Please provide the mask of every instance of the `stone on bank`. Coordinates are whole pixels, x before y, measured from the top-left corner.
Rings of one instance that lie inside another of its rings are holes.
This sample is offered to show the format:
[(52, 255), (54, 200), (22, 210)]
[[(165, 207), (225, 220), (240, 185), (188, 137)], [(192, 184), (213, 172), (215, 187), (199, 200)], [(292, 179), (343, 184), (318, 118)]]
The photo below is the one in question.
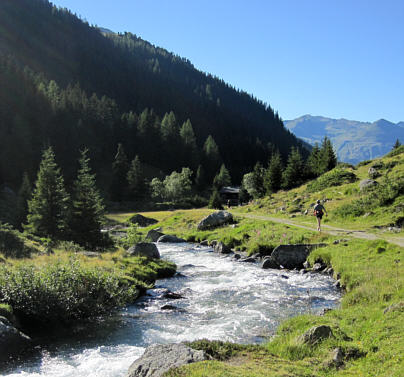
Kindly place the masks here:
[(195, 350), (182, 343), (178, 344), (158, 345), (153, 345), (147, 348), (144, 354), (130, 366), (129, 370), (126, 377), (159, 377), (172, 368), (176, 368), (191, 363), (207, 360), (211, 358), (203, 351), (199, 350)]
[(226, 211), (218, 211), (209, 215), (201, 220), (197, 226), (198, 231), (199, 230), (203, 230), (210, 229), (226, 224), (234, 222), (233, 221), (233, 215), (230, 213)]
[(141, 242), (131, 247), (127, 250), (127, 253), (132, 256), (141, 256), (145, 257), (150, 258), (160, 259), (160, 255), (157, 246), (153, 243), (143, 242)]

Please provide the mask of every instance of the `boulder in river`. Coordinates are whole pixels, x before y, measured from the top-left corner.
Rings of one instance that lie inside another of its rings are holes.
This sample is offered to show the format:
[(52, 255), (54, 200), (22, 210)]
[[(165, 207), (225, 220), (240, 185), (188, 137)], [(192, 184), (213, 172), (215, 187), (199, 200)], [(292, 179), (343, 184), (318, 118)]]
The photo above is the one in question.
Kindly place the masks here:
[(131, 216), (128, 221), (133, 224), (136, 224), (141, 227), (146, 227), (150, 225), (152, 225), (158, 222), (156, 219), (146, 217), (140, 214), (136, 214), (132, 216)]
[(233, 216), (231, 213), (221, 210), (223, 211), (218, 211), (211, 214), (206, 217), (200, 221), (196, 228), (199, 230), (204, 230), (214, 228), (225, 224), (232, 223), (233, 221)]
[(150, 240), (152, 242), (157, 242), (160, 237), (164, 235), (165, 234), (156, 229), (152, 229), (150, 230), (149, 230), (146, 236), (146, 240)]
[(128, 249), (126, 252), (132, 256), (143, 256), (149, 258), (151, 258), (160, 259), (160, 255), (158, 250), (155, 244), (153, 243), (144, 242), (140, 242), (133, 246)]
[(21, 332), (12, 325), (9, 320), (4, 317), (0, 317), (0, 362), (4, 362), (15, 356), (19, 355), (26, 350), (32, 345), (32, 341), (28, 336)]
[(214, 251), (217, 253), (224, 254), (231, 254), (232, 252), (231, 248), (229, 247), (223, 243), (222, 242), (218, 242), (214, 247)]
[(261, 268), (266, 269), (279, 269), (280, 267), (278, 263), (274, 261), (272, 257), (270, 256), (266, 256), (268, 257), (265, 257), (262, 263)]
[(148, 347), (142, 357), (135, 361), (130, 367), (126, 377), (160, 377), (170, 369), (195, 362), (207, 360), (211, 358), (202, 350), (195, 350), (182, 343), (179, 344), (155, 345)]
[(183, 243), (187, 241), (183, 239), (175, 236), (176, 235), (164, 235), (160, 237), (159, 237), (157, 242), (160, 243)]
[(315, 248), (319, 247), (326, 246), (326, 244), (298, 244), (294, 245), (290, 244), (286, 244), (284, 245), (280, 245), (274, 249), (271, 254), (271, 258), (274, 263), (285, 268), (290, 269), (299, 269), (303, 267), (303, 264), (306, 260), (311, 251)]

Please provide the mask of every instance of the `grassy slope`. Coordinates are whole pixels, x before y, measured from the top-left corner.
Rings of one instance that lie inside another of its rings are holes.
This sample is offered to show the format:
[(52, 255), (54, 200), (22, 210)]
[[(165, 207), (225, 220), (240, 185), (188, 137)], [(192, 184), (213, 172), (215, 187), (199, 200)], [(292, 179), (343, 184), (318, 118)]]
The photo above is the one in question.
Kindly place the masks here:
[[(384, 314), (384, 310), (391, 305), (404, 302), (404, 273), (402, 255), (404, 249), (383, 240), (371, 241), (350, 238), (337, 244), (332, 244), (337, 237), (304, 230), (288, 225), (239, 217), (237, 228), (225, 227), (208, 232), (197, 232), (194, 225), (210, 210), (191, 210), (145, 214), (161, 221), (155, 226), (162, 226), (164, 232), (177, 234), (189, 240), (220, 239), (236, 248), (253, 252), (273, 247), (280, 243), (317, 242), (327, 242), (329, 246), (317, 249), (310, 255), (310, 263), (320, 259), (334, 268), (334, 277), (339, 277), (346, 291), (340, 308), (329, 312), (322, 316), (305, 315), (289, 319), (280, 326), (276, 336), (267, 344), (261, 347), (236, 349), (228, 360), (217, 360), (191, 364), (168, 373), (169, 377), (230, 376), (390, 376), (400, 377), (404, 368), (404, 306)], [(341, 205), (358, 200), (361, 196), (358, 189), (359, 181), (367, 178), (367, 171), (374, 162), (350, 170), (358, 177), (356, 182), (325, 188), (319, 191), (308, 190), (306, 185), (291, 191), (278, 193), (269, 198), (256, 201), (250, 205), (233, 211), (234, 215), (246, 213), (272, 216), (289, 220), (293, 213), (293, 222), (315, 228), (315, 218), (301, 214), (318, 198), (329, 198), (326, 207), (331, 214), (324, 223), (351, 229), (360, 229), (372, 232), (388, 239), (394, 235), (383, 233), (375, 227), (384, 227), (394, 223), (403, 213), (397, 210), (404, 201), (402, 194), (386, 206), (372, 209), (370, 215), (358, 217), (351, 216), (345, 217), (338, 216), (338, 209)], [(309, 346), (301, 343), (297, 338), (311, 326), (325, 324), (332, 326), (335, 337), (315, 346)], [(379, 159), (385, 165), (381, 170), (384, 175), (376, 180), (382, 182), (386, 174), (395, 181), (404, 176), (403, 154)], [(348, 356), (344, 368), (338, 369), (328, 364), (333, 348), (340, 346)], [(129, 214), (122, 216), (114, 215), (113, 219), (123, 221)]]

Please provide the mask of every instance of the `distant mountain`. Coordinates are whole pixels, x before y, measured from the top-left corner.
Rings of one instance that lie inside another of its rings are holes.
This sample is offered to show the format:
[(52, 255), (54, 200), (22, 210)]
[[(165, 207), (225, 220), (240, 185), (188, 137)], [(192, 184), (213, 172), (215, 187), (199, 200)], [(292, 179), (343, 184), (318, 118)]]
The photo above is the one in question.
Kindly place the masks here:
[(397, 139), (404, 144), (404, 122), (395, 124), (384, 119), (381, 119), (373, 123), (356, 121), (344, 119), (334, 119), (318, 116), (305, 115), (296, 119), (284, 121), (285, 126), (299, 138), (311, 144), (320, 143), (325, 136), (331, 139), (340, 161), (355, 164), (361, 161), (379, 157), (389, 152)]

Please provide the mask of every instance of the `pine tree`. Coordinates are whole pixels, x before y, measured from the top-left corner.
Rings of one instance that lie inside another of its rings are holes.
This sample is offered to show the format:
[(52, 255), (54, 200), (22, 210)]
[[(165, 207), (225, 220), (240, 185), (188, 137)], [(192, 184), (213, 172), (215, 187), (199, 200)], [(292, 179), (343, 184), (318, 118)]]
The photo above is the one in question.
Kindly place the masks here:
[(401, 145), (401, 144), (399, 140), (400, 139), (396, 139), (396, 141), (394, 145), (393, 146), (393, 150), (396, 149), (398, 149)]
[(221, 200), (219, 193), (217, 189), (214, 189), (211, 196), (209, 200), (208, 207), (212, 209), (215, 209), (222, 210), (223, 208)]
[(32, 192), (32, 186), (29, 178), (27, 172), (24, 172), (21, 185), (18, 193), (17, 206), (17, 223), (18, 227), (22, 228), (22, 224), (26, 222), (28, 211), (28, 203), (31, 198)]
[(92, 174), (89, 164), (89, 159), (87, 156), (88, 150), (86, 149), (81, 152), (81, 156), (79, 162), (80, 165), (74, 185), (71, 221), (71, 237), (76, 243), (89, 248), (94, 248), (102, 244), (102, 240), (101, 227), (105, 209), (99, 192), (96, 186), (96, 181), (95, 174)]
[(180, 129), (180, 137), (182, 141), (182, 146), (181, 150), (183, 151), (183, 155), (182, 159), (183, 165), (187, 165), (193, 168), (196, 168), (198, 161), (198, 153), (195, 134), (191, 123), (189, 119), (184, 123)]
[(299, 186), (303, 181), (303, 161), (300, 152), (297, 148), (292, 147), (291, 152), (288, 157), (287, 165), (283, 173), (283, 187), (288, 189)]
[(325, 136), (322, 143), (321, 154), (322, 159), (323, 171), (320, 173), (322, 174), (336, 167), (337, 163), (337, 158), (333, 149), (333, 147), (330, 139)]
[(30, 232), (36, 235), (56, 239), (60, 239), (66, 234), (67, 226), (69, 197), (64, 186), (64, 181), (59, 169), (55, 161), (55, 156), (51, 146), (44, 151), (37, 178), (34, 191), (31, 199), (28, 203), (28, 222), (26, 229)]
[(124, 150), (123, 145), (119, 143), (112, 167), (113, 173), (111, 188), (111, 196), (112, 200), (117, 201), (121, 201), (125, 196), (127, 189), (127, 175), (129, 167), (127, 157)]
[(314, 178), (319, 176), (322, 172), (323, 167), (322, 166), (322, 155), (323, 155), (321, 150), (317, 143), (316, 143), (311, 151), (311, 152), (306, 162), (305, 169), (305, 175), (309, 178)]
[(258, 161), (255, 166), (253, 172), (253, 176), (252, 176), (254, 188), (256, 193), (255, 197), (262, 197), (265, 195), (264, 180), (264, 175), (265, 171), (261, 163), (261, 162)]
[(226, 168), (224, 164), (222, 164), (219, 172), (214, 178), (213, 182), (213, 186), (217, 189), (219, 189), (226, 186), (230, 186), (231, 184), (231, 179), (229, 171)]
[(134, 160), (132, 160), (127, 176), (127, 180), (129, 184), (129, 194), (132, 198), (136, 199), (140, 199), (146, 196), (147, 192), (146, 187), (146, 182), (142, 165), (139, 156), (136, 156)]
[(278, 151), (272, 155), (268, 168), (264, 174), (264, 185), (265, 189), (268, 194), (277, 192), (281, 187), (282, 183), (282, 178), (283, 166), (281, 157)]
[(211, 135), (209, 135), (205, 142), (203, 147), (205, 164), (207, 171), (206, 173), (208, 181), (212, 181), (215, 172), (219, 169), (222, 160), (220, 154), (219, 149), (215, 141)]

